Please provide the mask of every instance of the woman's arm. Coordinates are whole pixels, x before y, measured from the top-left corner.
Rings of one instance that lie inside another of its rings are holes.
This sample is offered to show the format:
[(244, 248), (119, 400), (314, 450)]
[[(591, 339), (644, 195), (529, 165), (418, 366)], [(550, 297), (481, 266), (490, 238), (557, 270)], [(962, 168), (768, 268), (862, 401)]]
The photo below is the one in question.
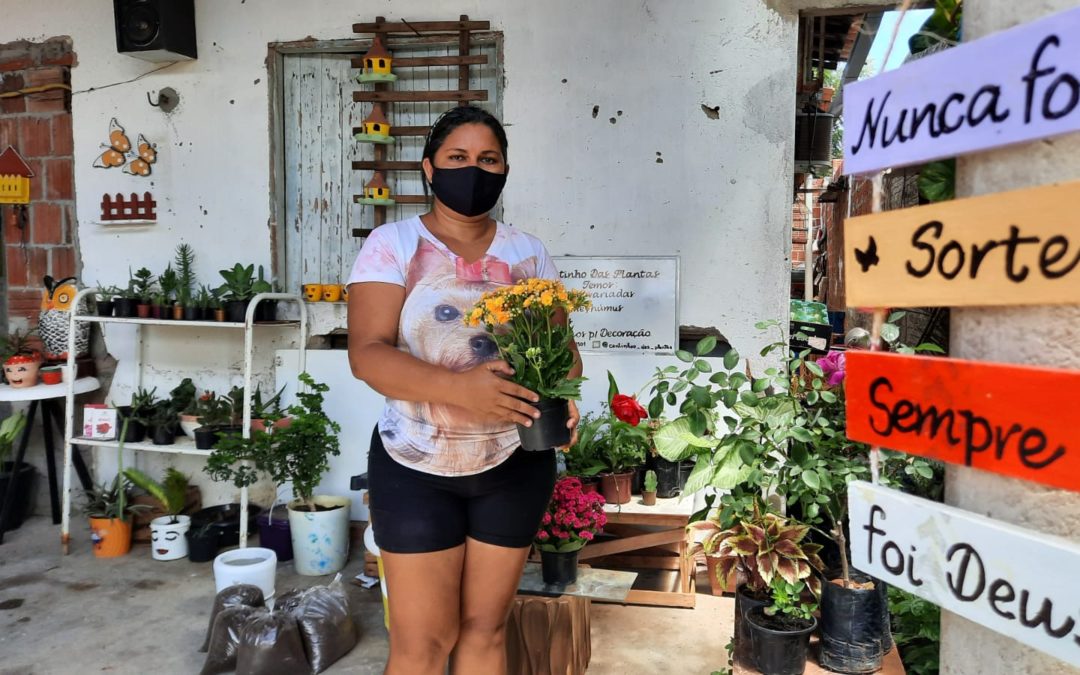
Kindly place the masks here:
[(405, 297), (405, 289), (395, 284), (372, 282), (350, 284), (348, 314), (348, 349), (350, 366), (353, 374), (383, 395), (398, 400), (456, 405), (480, 414), (486, 418), (510, 421), (528, 426), (540, 413), (525, 401), (538, 401), (534, 393), (506, 379), (513, 371), (504, 361), (491, 361), (462, 372), (455, 372), (441, 366), (429, 363), (397, 349), (398, 324)]

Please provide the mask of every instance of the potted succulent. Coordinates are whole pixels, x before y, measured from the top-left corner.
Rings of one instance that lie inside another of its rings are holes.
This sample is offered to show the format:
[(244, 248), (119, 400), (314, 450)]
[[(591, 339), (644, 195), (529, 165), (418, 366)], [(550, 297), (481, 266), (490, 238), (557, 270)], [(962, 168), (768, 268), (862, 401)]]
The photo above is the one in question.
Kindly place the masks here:
[(154, 291), (153, 286), (155, 278), (152, 272), (148, 268), (144, 267), (136, 271), (131, 277), (131, 288), (133, 292), (133, 298), (136, 302), (136, 315), (140, 318), (150, 318), (152, 297)]
[(185, 243), (177, 245), (174, 261), (176, 265), (177, 274), (176, 309), (173, 318), (189, 321), (201, 319), (201, 313), (196, 303), (194, 266), (195, 262), (195, 254), (191, 246)]
[(24, 461), (17, 466), (10, 458), (13, 445), (25, 428), (27, 420), (22, 412), (16, 412), (0, 422), (0, 504), (4, 503), (8, 490), (14, 490), (10, 510), (4, 521), (0, 522), (0, 530), (5, 531), (19, 528), (29, 510), (35, 471), (33, 465)]
[[(266, 322), (276, 320), (277, 300), (263, 300), (256, 308), (253, 321)], [(264, 269), (261, 264), (258, 268), (258, 274), (252, 290), (254, 294), (273, 292), (280, 292), (280, 288), (278, 288), (276, 282), (270, 282), (264, 278)]]
[(129, 268), (129, 279), (126, 287), (117, 289), (117, 295), (113, 298), (114, 308), (114, 316), (122, 318), (131, 318), (137, 316), (137, 306), (139, 303), (139, 296), (137, 288), (137, 279), (131, 274)]
[(221, 429), (228, 426), (231, 421), (232, 402), (223, 397), (219, 397), (213, 392), (207, 391), (196, 402), (197, 425), (193, 432), (197, 449), (212, 449), (217, 442)]
[(99, 485), (86, 492), (85, 497), (84, 511), (89, 520), (94, 556), (104, 558), (124, 556), (130, 551), (132, 536), (131, 514), (137, 510), (138, 506), (129, 504), (126, 493), (130, 485), (128, 480), (121, 474), (117, 474), (110, 485)]
[(229, 434), (221, 438), (208, 460), (205, 470), (214, 480), (230, 480), (238, 487), (254, 484), (260, 472), (267, 473), (276, 485), (291, 483), (295, 499), (288, 504), (289, 516), (296, 571), (304, 575), (321, 575), (338, 571), (346, 563), (349, 543), (348, 532), (350, 500), (346, 497), (318, 496), (313, 493), (329, 466), (329, 457), (340, 455), (339, 438), (340, 426), (327, 416), (323, 408), (324, 393), (329, 389), (325, 384), (317, 383), (306, 373), (300, 374), (301, 390), (297, 394), (298, 401), (284, 411), (294, 419), (289, 426), (270, 432), (253, 432), (249, 440), (237, 434)]
[(543, 450), (565, 446), (570, 440), (568, 400), (580, 400), (580, 387), (585, 378), (569, 376), (577, 365), (576, 344), (567, 314), (589, 307), (588, 296), (582, 291), (566, 291), (559, 281), (534, 278), (485, 293), (470, 311), (466, 319), (468, 325), (475, 327), (483, 326), (497, 346), (499, 354), (514, 370), (512, 381), (538, 394), (541, 400), (534, 405), (541, 414), (529, 427), (517, 426), (524, 450)]
[(121, 439), (125, 442), (140, 442), (144, 440), (154, 407), (156, 388), (150, 390), (140, 387), (132, 394), (129, 406), (117, 406), (118, 422), (122, 424), (126, 421), (128, 424), (123, 426), (124, 433)]
[(642, 503), (648, 506), (655, 505), (657, 496), (657, 477), (654, 470), (647, 470), (645, 474), (642, 492)]
[(178, 414), (171, 401), (166, 399), (155, 402), (149, 420), (149, 424), (152, 436), (153, 445), (169, 445), (174, 444), (178, 425)]
[(2, 353), (4, 378), (8, 385), (14, 388), (24, 388), (33, 386), (37, 384), (39, 370), (43, 361), (42, 353), (33, 347), (30, 341), (35, 331), (31, 330), (24, 332), (17, 330), (11, 332), (5, 339)]
[(185, 508), (188, 483), (188, 477), (171, 466), (166, 472), (164, 480), (160, 483), (138, 469), (128, 468), (124, 470), (124, 475), (131, 483), (147, 492), (160, 502), (167, 514), (150, 521), (152, 557), (156, 560), (175, 560), (188, 556), (188, 541), (184, 535), (190, 527), (190, 517), (179, 513)]
[[(170, 262), (158, 280), (160, 291), (156, 296), (153, 313), (155, 317), (170, 320), (178, 319), (175, 308), (174, 301), (180, 287), (179, 276)], [(182, 308), (179, 316), (182, 316)]]
[(177, 416), (179, 427), (183, 434), (192, 439), (194, 438), (194, 429), (198, 424), (195, 412), (197, 401), (197, 390), (190, 378), (184, 378), (179, 385), (170, 391), (170, 403), (173, 410), (177, 412)]
[(769, 590), (775, 576), (793, 584), (805, 580), (816, 593), (819, 586), (819, 579), (813, 575), (813, 570), (820, 570), (824, 567), (818, 555), (821, 545), (804, 541), (810, 530), (809, 526), (765, 510), (755, 497), (749, 512), (738, 518), (736, 524), (726, 527), (722, 524), (720, 511), (714, 511), (707, 519), (688, 524), (688, 532), (695, 540), (686, 554), (691, 556), (702, 550), (706, 556), (716, 558), (716, 575), (712, 578), (723, 588), (729, 587), (740, 573), (745, 580), (737, 589), (735, 608), (735, 653), (737, 662), (750, 664), (750, 633), (744, 617), (749, 609), (767, 604), (770, 598)]
[(99, 285), (98, 289), (95, 293), (95, 309), (98, 316), (107, 317), (113, 316), (115, 303), (114, 299), (121, 295), (121, 290), (114, 286), (105, 286)]
[(220, 289), (215, 288), (210, 291), (210, 297), (208, 301), (207, 308), (208, 316), (205, 318), (218, 322), (224, 322), (226, 317), (224, 309), (222, 305), (221, 294)]
[(213, 297), (209, 288), (205, 285), (201, 285), (194, 297), (194, 304), (198, 311), (197, 316), (194, 320), (212, 320), (212, 315), (211, 302)]
[(752, 634), (752, 654), (757, 668), (764, 675), (802, 675), (805, 669), (809, 639), (818, 623), (813, 614), (817, 607), (816, 602), (807, 599), (807, 584), (802, 581), (791, 582), (777, 575), (770, 584), (771, 604), (756, 607), (746, 613), (746, 620)]
[(252, 430), (266, 431), (266, 420), (273, 420), (273, 428), (280, 428), (291, 424), (291, 418), (283, 416), (280, 406), (280, 400), (284, 390), (284, 386), (272, 397), (264, 401), (260, 389), (257, 385), (252, 397), (251, 414), (251, 426)]
[(223, 301), (225, 312), (225, 319), (232, 322), (245, 322), (248, 305), (251, 300), (257, 293), (272, 291), (272, 285), (261, 278), (261, 270), (259, 280), (255, 280), (255, 268), (253, 264), (245, 266), (237, 262), (233, 268), (220, 270), (221, 275), (226, 282), (216, 290)]
[(606, 525), (607, 519), (603, 509), (604, 498), (596, 493), (583, 493), (580, 479), (568, 476), (558, 479), (534, 540), (534, 546), (540, 551), (543, 580), (547, 584), (567, 585), (576, 582), (578, 552)]

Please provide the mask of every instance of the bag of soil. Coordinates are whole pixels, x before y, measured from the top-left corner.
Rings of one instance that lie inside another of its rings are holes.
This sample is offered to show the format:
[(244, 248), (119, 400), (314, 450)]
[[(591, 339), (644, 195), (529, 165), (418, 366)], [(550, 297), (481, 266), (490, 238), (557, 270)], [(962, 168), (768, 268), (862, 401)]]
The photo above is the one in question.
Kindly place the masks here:
[(293, 589), (276, 595), (273, 607), (274, 611), (289, 613), (293, 612), (299, 605), (305, 591), (301, 589)]
[(304, 649), (299, 629), (295, 619), (290, 615), (277, 611), (272, 612), (264, 610), (251, 615), (241, 631), (236, 664), (236, 675), (299, 675), (311, 672)]
[(240, 634), (243, 628), (252, 615), (259, 612), (261, 608), (240, 606), (225, 608), (218, 613), (214, 623), (207, 658), (199, 675), (217, 675), (235, 670), (237, 662), (237, 652), (240, 640)]
[(255, 607), (264, 607), (263, 593), (258, 586), (247, 584), (237, 584), (223, 589), (216, 595), (203, 644), (198, 651), (206, 652), (210, 644), (216, 617), (225, 608), (242, 606)]
[(317, 674), (325, 670), (352, 649), (357, 641), (357, 630), (351, 615), (347, 593), (339, 576), (327, 586), (316, 586), (301, 592), (291, 613), (299, 626), (312, 672)]

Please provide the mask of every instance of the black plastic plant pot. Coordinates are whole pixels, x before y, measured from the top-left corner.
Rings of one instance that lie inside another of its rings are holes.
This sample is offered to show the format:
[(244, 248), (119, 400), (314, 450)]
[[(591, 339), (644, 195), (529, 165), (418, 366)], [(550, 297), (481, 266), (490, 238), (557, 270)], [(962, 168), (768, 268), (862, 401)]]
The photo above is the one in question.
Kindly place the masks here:
[(528, 451), (537, 451), (548, 450), (568, 444), (571, 436), (571, 431), (567, 426), (569, 415), (568, 401), (563, 399), (542, 398), (539, 402), (532, 405), (540, 411), (540, 417), (534, 420), (531, 427), (517, 426), (522, 448)]
[[(127, 431), (123, 439), (125, 443), (136, 443), (141, 442), (145, 439), (147, 431), (146, 427), (142, 422), (134, 420), (129, 420)], [(117, 407), (118, 417), (118, 425), (122, 430), (124, 419), (130, 417), (133, 413), (131, 406), (122, 406)]]
[[(239, 544), (240, 517), (240, 504), (232, 503), (204, 508), (191, 515), (191, 530), (196, 531), (209, 524), (211, 528), (219, 533), (218, 546), (222, 547), (235, 546)], [(248, 534), (255, 533), (255, 521), (258, 515), (263, 510), (258, 505), (248, 504)]]
[(199, 307), (195, 307), (185, 306), (183, 310), (183, 320), (188, 321), (198, 321), (203, 319), (203, 309)]
[(796, 630), (785, 630), (771, 627), (773, 619), (764, 615), (764, 607), (758, 607), (746, 613), (746, 619), (751, 633), (753, 656), (758, 670), (764, 675), (802, 675), (805, 670), (810, 636), (818, 625), (816, 619), (811, 618), (802, 622), (806, 625)]
[(578, 558), (579, 550), (564, 552), (540, 550), (542, 578), (545, 584), (568, 585), (575, 583), (577, 578)]
[(137, 301), (129, 298), (116, 298), (113, 300), (114, 308), (114, 316), (124, 318), (134, 318), (137, 314)]
[(196, 448), (203, 450), (210, 450), (214, 448), (218, 441), (219, 435), (217, 426), (202, 426), (194, 430), (194, 439)]
[(262, 300), (256, 307), (254, 315), (254, 321), (261, 322), (268, 322), (275, 321), (277, 317), (277, 300)]
[(751, 633), (746, 617), (746, 613), (751, 610), (768, 605), (770, 600), (767, 594), (763, 594), (760, 598), (753, 595), (746, 585), (738, 587), (735, 596), (735, 651), (734, 656), (735, 662), (749, 668), (753, 668), (755, 663), (753, 658)]
[(158, 425), (153, 427), (152, 439), (153, 445), (170, 445), (175, 443), (176, 434), (174, 425)]
[(97, 300), (95, 304), (96, 306), (96, 311), (98, 316), (107, 317), (113, 316), (114, 306), (114, 301), (110, 300)]
[(873, 588), (846, 588), (829, 580), (838, 578), (840, 574), (830, 574), (822, 581), (820, 666), (836, 672), (858, 674), (875, 672), (881, 668), (883, 656), (891, 646), (887, 616), (887, 604), (883, 613), (882, 594), (878, 587), (884, 585), (878, 580), (853, 570), (849, 575), (852, 581), (862, 584), (873, 581)]
[(225, 320), (231, 322), (244, 322), (246, 319), (246, 313), (250, 300), (236, 300), (223, 303), (225, 314)]
[(188, 557), (191, 562), (208, 562), (213, 560), (217, 555), (219, 548), (220, 531), (216, 528), (211, 527), (204, 531), (196, 533), (190, 529), (185, 534), (188, 540), (188, 544), (189, 548)]
[(33, 484), (36, 472), (33, 466), (25, 462), (21, 463), (13, 477), (14, 462), (4, 462), (0, 471), (0, 506), (7, 497), (8, 490), (14, 490), (10, 510), (5, 519), (0, 522), (0, 530), (6, 531), (16, 529), (20, 527), (29, 511)]
[(656, 456), (654, 460), (657, 477), (657, 498), (671, 498), (679, 495), (682, 485), (685, 485), (685, 479), (680, 486), (680, 467), (679, 462), (672, 462), (667, 460), (662, 457)]

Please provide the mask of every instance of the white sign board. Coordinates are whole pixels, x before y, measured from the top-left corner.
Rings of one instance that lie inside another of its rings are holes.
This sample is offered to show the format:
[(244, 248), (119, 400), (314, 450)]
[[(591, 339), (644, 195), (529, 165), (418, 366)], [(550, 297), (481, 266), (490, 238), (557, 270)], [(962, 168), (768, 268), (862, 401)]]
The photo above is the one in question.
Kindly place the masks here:
[(589, 310), (576, 313), (571, 317), (578, 347), (582, 351), (621, 353), (673, 353), (678, 347), (679, 257), (586, 257), (568, 256), (555, 258), (562, 282), (567, 288), (583, 290), (589, 294), (593, 305)]
[(844, 87), (844, 173), (856, 174), (919, 163), (1080, 130), (1080, 8), (1075, 8), (924, 57), (893, 71)]
[(1080, 545), (1069, 540), (1033, 532), (952, 507), (856, 480), (848, 485), (852, 564), (859, 569), (977, 623), (1076, 666), (1080, 666), (1080, 584), (1075, 577), (1080, 570)]

